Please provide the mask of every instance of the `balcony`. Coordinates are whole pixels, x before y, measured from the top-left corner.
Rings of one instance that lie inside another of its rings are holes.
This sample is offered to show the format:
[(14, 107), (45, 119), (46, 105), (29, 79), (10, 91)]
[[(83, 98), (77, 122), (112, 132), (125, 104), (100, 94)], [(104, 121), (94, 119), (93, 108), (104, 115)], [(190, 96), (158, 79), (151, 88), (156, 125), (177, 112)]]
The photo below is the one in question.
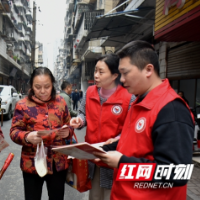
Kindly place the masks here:
[(80, 3), (89, 4), (94, 3), (98, 0), (78, 0), (77, 4), (78, 3)]
[(4, 26), (2, 33), (2, 36), (6, 42), (17, 42), (18, 40), (18, 34), (16, 30), (14, 29), (16, 28), (9, 28), (8, 26)]
[(84, 29), (84, 21), (82, 21), (82, 23), (80, 27), (79, 32), (78, 32), (74, 41), (74, 45), (73, 45), (75, 49), (75, 53), (76, 52), (80, 49), (81, 49), (85, 42), (85, 39), (88, 33), (88, 31)]
[(28, 26), (26, 30), (26, 33), (25, 34), (30, 36), (32, 32), (31, 27)]
[(19, 49), (24, 53), (26, 53), (25, 47), (26, 46), (22, 45), (18, 47), (20, 48)]
[(90, 31), (91, 28), (93, 23), (94, 23), (94, 21), (96, 17), (96, 16), (101, 15), (102, 15), (104, 11), (102, 10), (98, 10), (96, 11), (88, 12), (84, 13), (84, 14), (79, 23), (75, 28), (75, 32), (76, 31), (78, 30), (74, 44), (76, 47), (75, 53), (76, 52), (77, 52), (82, 48), (84, 44), (89, 31)]
[(32, 21), (32, 13), (27, 10), (26, 13), (26, 17), (28, 21)]
[(20, 15), (25, 25), (26, 24), (27, 26), (27, 20), (25, 16), (24, 10), (21, 10), (19, 13), (19, 17)]
[(30, 35), (25, 34), (24, 38), (25, 42), (30, 42), (31, 38), (30, 40)]
[(18, 42), (19, 38), (19, 36), (18, 32), (14, 29), (12, 31), (11, 38), (12, 38), (14, 42)]
[(94, 59), (99, 56), (103, 54), (102, 53), (103, 48), (101, 47), (100, 46), (100, 40), (93, 40), (95, 41), (91, 41), (87, 42), (83, 48), (82, 55), (81, 59), (84, 60), (90, 60)]
[(39, 58), (38, 61), (39, 64), (43, 64), (43, 59), (41, 58)]
[(10, 27), (14, 27), (14, 23), (11, 17), (11, 14), (9, 13), (3, 13), (3, 18), (5, 19), (5, 23), (9, 25)]
[(23, 9), (24, 6), (21, 0), (15, 0), (14, 4), (18, 7), (22, 7)]
[(7, 0), (1, 0), (0, 3), (0, 11), (8, 13), (10, 12), (10, 8), (9, 3)]
[[(25, 55), (26, 53), (26, 49), (23, 43), (24, 42), (19, 42), (19, 43), (15, 45), (15, 51), (22, 51)], [(24, 61), (25, 59), (22, 55), (21, 53), (20, 57), (23, 57)]]
[(5, 27), (3, 27), (3, 28), (1, 36), (5, 39), (6, 38), (12, 37), (11, 36), (12, 33), (11, 28)]
[(21, 22), (17, 24), (18, 31), (20, 32), (22, 37), (25, 37), (25, 30), (23, 24)]
[(30, 43), (26, 43), (25, 41), (26, 47), (26, 48), (30, 53), (32, 49), (31, 47), (31, 44)]
[(27, 61), (27, 56), (25, 54), (25, 50), (24, 52), (20, 54), (20, 63), (26, 63)]
[(26, 55), (29, 57), (31, 57), (31, 53), (29, 49), (26, 49)]
[(24, 37), (19, 37), (19, 41), (21, 42), (24, 42)]
[(67, 29), (67, 34), (70, 34), (72, 30), (72, 27), (70, 25)]
[(74, 7), (74, 0), (69, 0), (69, 12), (72, 12)]

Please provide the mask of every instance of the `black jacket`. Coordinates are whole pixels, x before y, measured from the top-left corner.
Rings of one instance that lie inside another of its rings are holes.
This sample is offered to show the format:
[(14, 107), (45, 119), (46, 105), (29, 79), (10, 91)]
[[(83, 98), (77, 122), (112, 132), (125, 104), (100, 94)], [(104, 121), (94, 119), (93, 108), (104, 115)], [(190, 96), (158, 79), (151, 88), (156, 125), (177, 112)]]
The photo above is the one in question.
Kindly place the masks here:
[[(172, 164), (170, 163), (179, 164), (192, 164), (192, 154), (193, 150), (192, 149), (194, 134), (194, 125), (189, 111), (182, 101), (178, 100), (174, 100), (166, 105), (166, 106), (162, 108), (158, 115), (152, 130), (152, 141), (154, 145), (154, 149), (153, 154), (155, 160), (153, 162), (156, 162), (158, 164)], [(153, 161), (144, 158), (128, 157), (124, 155), (120, 158), (119, 163), (149, 163)], [(103, 146), (104, 151), (116, 150), (118, 142)], [(187, 181), (182, 181), (184, 180), (174, 182), (174, 186), (185, 185)]]

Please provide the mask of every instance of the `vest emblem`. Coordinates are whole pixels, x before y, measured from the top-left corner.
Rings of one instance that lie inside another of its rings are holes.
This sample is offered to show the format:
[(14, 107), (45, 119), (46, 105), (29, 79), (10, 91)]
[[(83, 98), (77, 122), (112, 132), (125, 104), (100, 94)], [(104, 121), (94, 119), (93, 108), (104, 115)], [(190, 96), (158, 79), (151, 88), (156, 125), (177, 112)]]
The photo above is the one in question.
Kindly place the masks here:
[(120, 105), (116, 105), (111, 108), (112, 113), (116, 115), (120, 115), (122, 113), (123, 109)]
[(140, 133), (145, 129), (146, 125), (146, 118), (142, 117), (143, 118), (138, 119), (135, 126), (135, 131), (138, 133)]

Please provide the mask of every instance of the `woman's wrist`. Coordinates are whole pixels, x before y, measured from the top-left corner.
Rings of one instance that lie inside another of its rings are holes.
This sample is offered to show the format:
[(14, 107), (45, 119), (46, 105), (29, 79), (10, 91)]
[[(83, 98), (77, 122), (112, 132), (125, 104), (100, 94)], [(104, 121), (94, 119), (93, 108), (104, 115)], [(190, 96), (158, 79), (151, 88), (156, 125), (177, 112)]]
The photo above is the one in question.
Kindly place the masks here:
[(82, 118), (80, 117), (79, 116), (80, 120), (80, 126), (77, 128), (81, 128), (83, 126), (84, 122)]
[(30, 143), (27, 138), (29, 134), (30, 133), (27, 133), (24, 138), (25, 142), (29, 144), (30, 144)]

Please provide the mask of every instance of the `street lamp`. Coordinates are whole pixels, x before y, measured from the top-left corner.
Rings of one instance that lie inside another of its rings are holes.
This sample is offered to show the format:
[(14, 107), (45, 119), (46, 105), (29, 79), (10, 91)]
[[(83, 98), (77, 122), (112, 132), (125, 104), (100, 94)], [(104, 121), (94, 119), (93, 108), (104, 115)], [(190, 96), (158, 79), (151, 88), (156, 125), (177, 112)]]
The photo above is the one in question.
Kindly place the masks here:
[(37, 6), (36, 8), (36, 4), (33, 0), (33, 17), (32, 24), (33, 28), (32, 43), (31, 59), (32, 65), (31, 73), (33, 72), (35, 64), (35, 46), (36, 32), (36, 12)]
[[(33, 16), (32, 25), (33, 29), (32, 42), (32, 47), (31, 56), (32, 68), (31, 73), (34, 69), (35, 65), (35, 49), (39, 48), (40, 47), (35, 48), (36, 40), (36, 20), (37, 22), (36, 17), (36, 13), (37, 7), (35, 1), (33, 1)], [(40, 7), (38, 7), (38, 8), (41, 13)]]

